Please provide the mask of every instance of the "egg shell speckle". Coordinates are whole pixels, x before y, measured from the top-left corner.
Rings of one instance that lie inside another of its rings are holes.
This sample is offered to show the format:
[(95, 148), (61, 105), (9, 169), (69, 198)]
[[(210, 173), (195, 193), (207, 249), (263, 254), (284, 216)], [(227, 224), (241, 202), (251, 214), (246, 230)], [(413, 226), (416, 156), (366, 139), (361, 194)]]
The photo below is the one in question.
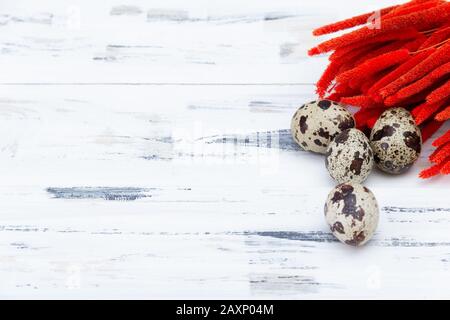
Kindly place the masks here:
[(360, 130), (352, 128), (345, 130), (337, 135), (329, 145), (326, 154), (325, 161), (326, 167), (331, 177), (339, 183), (352, 182), (360, 183), (367, 179), (373, 167), (373, 155), (368, 138)]
[(293, 138), (300, 147), (305, 150), (324, 154), (329, 144), (337, 134), (344, 130), (355, 127), (355, 122), (350, 112), (342, 104), (328, 100), (313, 101), (302, 106), (297, 110), (292, 119), (291, 126), (291, 130)]
[(377, 121), (374, 126), (371, 133), (370, 140), (371, 146), (374, 153), (374, 158), (375, 162), (380, 169), (388, 173), (395, 174), (401, 174), (409, 169), (419, 157), (422, 147), (422, 141), (421, 132), (410, 113), (405, 108), (392, 108), (384, 112)]
[(329, 194), (325, 206), (325, 215), (326, 221), (335, 237), (343, 243), (354, 246), (362, 246), (370, 240), (374, 233), (377, 227), (379, 218), (379, 208), (375, 197), (369, 189), (357, 183), (346, 183), (336, 186)]

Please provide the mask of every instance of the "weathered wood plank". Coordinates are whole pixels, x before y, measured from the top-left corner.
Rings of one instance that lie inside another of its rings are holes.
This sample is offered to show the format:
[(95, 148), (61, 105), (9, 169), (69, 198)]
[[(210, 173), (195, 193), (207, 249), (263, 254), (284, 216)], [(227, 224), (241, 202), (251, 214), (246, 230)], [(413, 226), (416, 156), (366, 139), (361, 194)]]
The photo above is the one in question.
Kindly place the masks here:
[(311, 86), (65, 86), (63, 91), (57, 86), (9, 86), (0, 102), (1, 139), (0, 150), (0, 201), (2, 205), (0, 224), (0, 297), (61, 298), (165, 298), (265, 298), (276, 297), (297, 298), (398, 297), (427, 298), (448, 296), (450, 245), (448, 230), (450, 226), (448, 195), (449, 176), (422, 182), (415, 176), (426, 163), (425, 155), (405, 176), (395, 177), (374, 173), (366, 183), (378, 197), (382, 210), (380, 226), (373, 240), (364, 249), (356, 250), (336, 242), (325, 225), (322, 212), (324, 200), (333, 183), (326, 173), (321, 157), (296, 150), (287, 133), (290, 118), (297, 105), (312, 98)]
[(131, 0), (123, 1), (112, 0), (96, 2), (81, 0), (69, 4), (62, 1), (31, 2), (24, 0), (2, 1), (0, 8), (0, 83), (217, 83), (311, 83), (317, 79), (326, 62), (324, 58), (306, 58), (306, 51), (316, 40), (312, 39), (311, 29), (324, 23), (401, 1), (383, 0), (358, 2), (350, 1), (341, 1), (338, 7), (331, 1), (284, 0), (267, 2), (252, 0), (209, 1), (201, 0), (187, 2), (182, 0), (158, 1)]

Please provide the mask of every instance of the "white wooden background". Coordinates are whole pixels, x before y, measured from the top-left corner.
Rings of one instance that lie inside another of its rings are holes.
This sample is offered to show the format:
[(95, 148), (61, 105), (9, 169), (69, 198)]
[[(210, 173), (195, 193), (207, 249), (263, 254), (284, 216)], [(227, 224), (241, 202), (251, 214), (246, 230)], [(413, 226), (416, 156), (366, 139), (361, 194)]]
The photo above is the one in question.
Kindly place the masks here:
[(365, 248), (353, 249), (335, 241), (323, 219), (324, 200), (334, 184), (325, 169), (322, 157), (299, 151), (291, 140), (288, 130), (291, 116), (299, 105), (314, 98), (314, 84), (325, 64), (325, 58), (306, 58), (306, 49), (314, 43), (310, 31), (315, 26), (400, 1), (250, 0), (149, 0), (67, 1), (55, 0), (5, 0), (0, 2), (0, 298), (287, 298), (450, 298), (450, 176), (420, 182), (416, 174), (426, 166), (431, 146), (427, 142), (421, 159), (406, 176), (394, 177), (375, 172), (365, 183), (376, 195), (382, 208), (380, 225), (374, 239)]

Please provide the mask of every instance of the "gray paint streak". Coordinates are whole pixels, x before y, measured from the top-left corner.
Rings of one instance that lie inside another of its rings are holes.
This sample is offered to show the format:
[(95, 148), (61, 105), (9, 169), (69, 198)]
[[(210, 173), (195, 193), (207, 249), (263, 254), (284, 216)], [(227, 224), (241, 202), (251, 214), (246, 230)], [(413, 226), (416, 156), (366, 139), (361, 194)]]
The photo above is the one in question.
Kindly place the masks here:
[(147, 22), (158, 22), (162, 21), (175, 22), (210, 22), (220, 24), (247, 23), (252, 23), (264, 21), (270, 21), (281, 20), (301, 16), (297, 14), (278, 12), (270, 12), (257, 15), (234, 15), (214, 16), (214, 15), (203, 17), (190, 16), (189, 11), (184, 10), (162, 9), (154, 8), (147, 11)]
[(153, 196), (149, 193), (157, 189), (151, 188), (138, 188), (126, 187), (122, 188), (118, 187), (117, 188), (111, 187), (77, 187), (61, 188), (57, 188), (49, 187), (46, 191), (51, 194), (54, 198), (61, 199), (95, 199), (127, 201), (133, 201), (138, 199), (151, 197)]
[(15, 23), (28, 23), (43, 24), (50, 25), (53, 23), (54, 15), (51, 13), (47, 13), (43, 12), (45, 13), (39, 13), (29, 16), (13, 16), (8, 14), (4, 14), (0, 15), (0, 26), (4, 26), (10, 23), (10, 22)]
[(431, 207), (427, 208), (423, 207), (419, 208), (411, 208), (399, 207), (391, 206), (387, 206), (382, 208), (383, 211), (390, 214), (397, 213), (440, 213), (438, 212), (446, 213), (450, 213), (450, 208), (433, 208)]
[(250, 233), (248, 234), (253, 234), (258, 236), (267, 237), (271, 237), (281, 239), (300, 241), (326, 242), (337, 242), (338, 240), (329, 232), (316, 231), (302, 232), (278, 231), (265, 231), (261, 232)]
[[(256, 231), (238, 232), (234, 231), (226, 232), (150, 232), (141, 231), (139, 232), (129, 231), (123, 231), (116, 228), (112, 229), (94, 230), (89, 231), (66, 229), (68, 230), (54, 230), (44, 227), (40, 227), (25, 225), (0, 225), (0, 232), (24, 232), (41, 233), (54, 232), (64, 234), (83, 233), (107, 236), (126, 236), (130, 235), (145, 236), (185, 237), (211, 237), (224, 236), (245, 237), (249, 240), (256, 236), (291, 241), (299, 243), (338, 243), (338, 241), (330, 232), (318, 231), (292, 232), (294, 231)], [(394, 237), (382, 239), (374, 239), (369, 242), (368, 246), (385, 247), (397, 247), (410, 248), (423, 247), (427, 248), (442, 247), (450, 247), (450, 242), (440, 241), (419, 241), (412, 238), (404, 237)], [(259, 241), (254, 243), (258, 245), (264, 245)], [(273, 245), (278, 246), (282, 244), (274, 242)], [(298, 250), (300, 251), (301, 245)]]
[(289, 294), (300, 293), (304, 294), (313, 293), (317, 293), (322, 286), (327, 285), (318, 282), (314, 277), (301, 275), (272, 274), (271, 273), (263, 274), (251, 273), (249, 277), (250, 290), (255, 294), (265, 294), (274, 293), (283, 295), (284, 294)]
[(254, 147), (275, 148), (283, 150), (292, 151), (301, 151), (301, 149), (295, 142), (292, 138), (291, 133), (289, 129), (281, 129), (283, 130), (250, 133), (246, 135), (230, 135), (218, 136), (202, 139), (211, 139), (205, 143), (231, 143), (236, 145), (240, 145)]

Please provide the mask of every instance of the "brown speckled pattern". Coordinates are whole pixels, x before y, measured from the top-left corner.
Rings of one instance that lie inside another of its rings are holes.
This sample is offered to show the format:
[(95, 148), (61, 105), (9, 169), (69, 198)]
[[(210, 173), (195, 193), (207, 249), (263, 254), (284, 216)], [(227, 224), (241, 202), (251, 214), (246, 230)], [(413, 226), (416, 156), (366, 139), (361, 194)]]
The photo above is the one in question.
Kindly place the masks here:
[(327, 150), (325, 160), (326, 167), (331, 177), (339, 183), (352, 182), (360, 183), (367, 179), (373, 167), (373, 155), (368, 138), (359, 130), (354, 128), (345, 130), (336, 136), (334, 140), (330, 144)]
[(373, 235), (378, 225), (379, 213), (379, 208), (375, 197), (369, 189), (357, 183), (347, 183), (336, 186), (329, 194), (325, 206), (325, 218), (332, 232), (337, 239), (344, 243), (354, 246), (361, 246), (368, 242)]
[(370, 141), (374, 156), (375, 162), (380, 169), (388, 173), (395, 174), (399, 174), (408, 170), (419, 157), (421, 151), (422, 139), (420, 129), (416, 126), (413, 118), (407, 110), (402, 108), (394, 108), (385, 111), (379, 118), (371, 132)]
[(324, 154), (329, 144), (337, 134), (344, 130), (355, 126), (355, 122), (350, 112), (347, 111), (345, 107), (335, 102), (327, 100), (313, 101), (302, 106), (297, 110), (292, 119), (291, 126), (291, 130), (293, 138), (302, 149)]

